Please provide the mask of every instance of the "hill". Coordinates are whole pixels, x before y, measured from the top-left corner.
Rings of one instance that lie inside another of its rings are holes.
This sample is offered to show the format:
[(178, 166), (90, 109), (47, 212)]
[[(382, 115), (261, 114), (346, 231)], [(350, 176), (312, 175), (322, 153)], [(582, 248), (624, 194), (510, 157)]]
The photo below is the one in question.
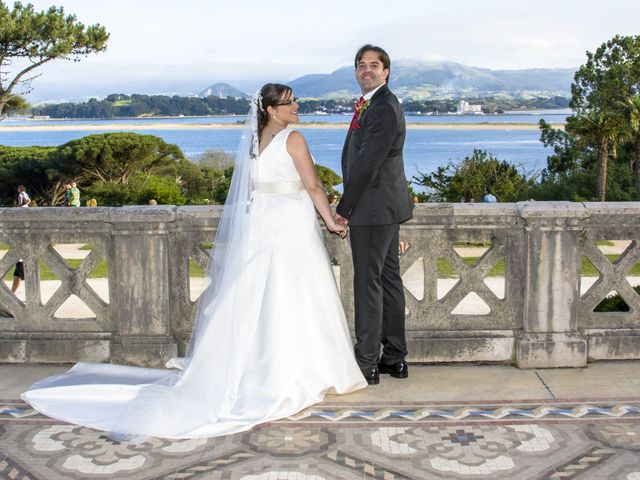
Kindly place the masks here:
[[(482, 97), (499, 94), (507, 94), (512, 97), (523, 96), (570, 96), (570, 89), (575, 69), (553, 69), (493, 70), (468, 66), (453, 62), (405, 62), (392, 63), (390, 84), (395, 93), (402, 98), (425, 99), (465, 98)], [(353, 74), (353, 67), (341, 67), (330, 74), (315, 74), (302, 76), (288, 83), (294, 88), (297, 96), (315, 98), (337, 98), (358, 96), (359, 90)]]
[(245, 93), (230, 85), (226, 83), (219, 82), (212, 85), (200, 92), (197, 96), (203, 97), (214, 96), (222, 98), (230, 97), (239, 98), (248, 98), (249, 96)]

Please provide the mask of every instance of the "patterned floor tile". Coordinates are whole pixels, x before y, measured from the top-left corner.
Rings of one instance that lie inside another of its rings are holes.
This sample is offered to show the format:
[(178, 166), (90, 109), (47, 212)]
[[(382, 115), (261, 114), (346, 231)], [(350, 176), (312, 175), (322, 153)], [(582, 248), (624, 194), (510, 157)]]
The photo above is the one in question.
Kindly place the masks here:
[(288, 419), (257, 427), (245, 433), (217, 438), (176, 441), (154, 438), (138, 443), (117, 442), (94, 430), (67, 424), (43, 417), (19, 402), (0, 405), (0, 479), (99, 479), (110, 478), (143, 480), (162, 479), (286, 480), (375, 479), (541, 479), (607, 479), (640, 480), (640, 402), (621, 402), (561, 402), (477, 405), (410, 404), (396, 405), (319, 405)]

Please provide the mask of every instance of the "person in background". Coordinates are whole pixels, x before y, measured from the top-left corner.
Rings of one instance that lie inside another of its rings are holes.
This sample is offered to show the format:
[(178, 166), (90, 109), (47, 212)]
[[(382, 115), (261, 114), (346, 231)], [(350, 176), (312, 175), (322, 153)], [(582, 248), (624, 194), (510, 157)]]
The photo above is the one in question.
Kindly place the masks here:
[(21, 281), (24, 281), (25, 276), (24, 273), (24, 264), (22, 259), (19, 259), (15, 266), (13, 277), (13, 281), (11, 291), (15, 294), (20, 285)]
[(66, 182), (64, 185), (63, 204), (64, 207), (70, 206), (70, 188), (71, 190), (70, 182)]
[(69, 197), (69, 205), (71, 206), (80, 207), (80, 192), (75, 181), (70, 182)]
[(484, 191), (484, 195), (481, 200), (485, 203), (497, 203), (497, 198), (492, 194), (492, 190), (489, 186), (485, 186)]
[(18, 193), (16, 198), (16, 202), (18, 207), (27, 207), (29, 206), (30, 198), (26, 191), (24, 185), (19, 185), (17, 188)]
[[(25, 279), (23, 258), (19, 258), (15, 266), (13, 277), (13, 281), (11, 291), (15, 294), (20, 285), (21, 281)], [(35, 202), (30, 199), (23, 185), (18, 185), (18, 191), (17, 202), (19, 207), (23, 207), (38, 206)]]

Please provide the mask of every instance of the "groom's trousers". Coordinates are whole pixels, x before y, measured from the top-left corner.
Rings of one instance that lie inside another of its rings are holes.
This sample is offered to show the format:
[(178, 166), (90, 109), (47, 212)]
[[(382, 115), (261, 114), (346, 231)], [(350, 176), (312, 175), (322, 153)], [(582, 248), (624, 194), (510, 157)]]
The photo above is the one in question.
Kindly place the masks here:
[(364, 372), (368, 372), (379, 363), (381, 346), (383, 350), (382, 357), (385, 363), (392, 365), (404, 359), (407, 353), (405, 331), (405, 303), (403, 286), (400, 274), (398, 253), (399, 245), (399, 224), (388, 225), (350, 226), (350, 237), (353, 260), (354, 278), (355, 330), (356, 334), (355, 355), (357, 363)]

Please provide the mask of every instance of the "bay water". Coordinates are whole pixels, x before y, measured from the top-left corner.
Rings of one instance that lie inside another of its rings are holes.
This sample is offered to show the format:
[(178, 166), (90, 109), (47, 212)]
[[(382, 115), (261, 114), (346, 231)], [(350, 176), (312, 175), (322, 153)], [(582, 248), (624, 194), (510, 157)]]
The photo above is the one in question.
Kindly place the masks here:
[[(538, 172), (546, 166), (546, 157), (553, 152), (540, 143), (540, 131), (533, 126), (542, 118), (550, 124), (564, 123), (567, 113), (554, 113), (538, 112), (524, 114), (463, 116), (449, 115), (407, 116), (407, 124), (432, 124), (434, 128), (408, 126), (404, 152), (406, 173), (408, 180), (420, 173), (429, 174), (439, 166), (458, 161), (472, 154), (474, 148), (483, 149), (501, 160), (506, 160), (528, 174)], [(0, 128), (0, 144), (11, 146), (58, 146), (70, 140), (92, 134), (115, 131), (114, 124), (118, 125), (117, 131), (123, 131), (122, 125), (132, 125), (132, 131), (159, 136), (167, 142), (178, 145), (188, 158), (195, 159), (208, 148), (235, 153), (240, 139), (241, 128), (201, 128), (205, 124), (244, 124), (244, 116), (221, 116), (217, 117), (192, 117), (117, 119), (100, 120), (8, 119), (0, 122), (0, 127), (36, 126), (43, 129)], [(301, 116), (302, 132), (306, 138), (316, 162), (340, 173), (340, 156), (349, 121), (349, 116), (327, 115)], [(167, 124), (181, 125), (179, 128), (166, 128)], [(304, 128), (304, 123), (322, 123), (322, 125), (309, 125)], [(45, 129), (62, 125), (64, 129)], [(142, 125), (145, 130), (135, 130)]]

